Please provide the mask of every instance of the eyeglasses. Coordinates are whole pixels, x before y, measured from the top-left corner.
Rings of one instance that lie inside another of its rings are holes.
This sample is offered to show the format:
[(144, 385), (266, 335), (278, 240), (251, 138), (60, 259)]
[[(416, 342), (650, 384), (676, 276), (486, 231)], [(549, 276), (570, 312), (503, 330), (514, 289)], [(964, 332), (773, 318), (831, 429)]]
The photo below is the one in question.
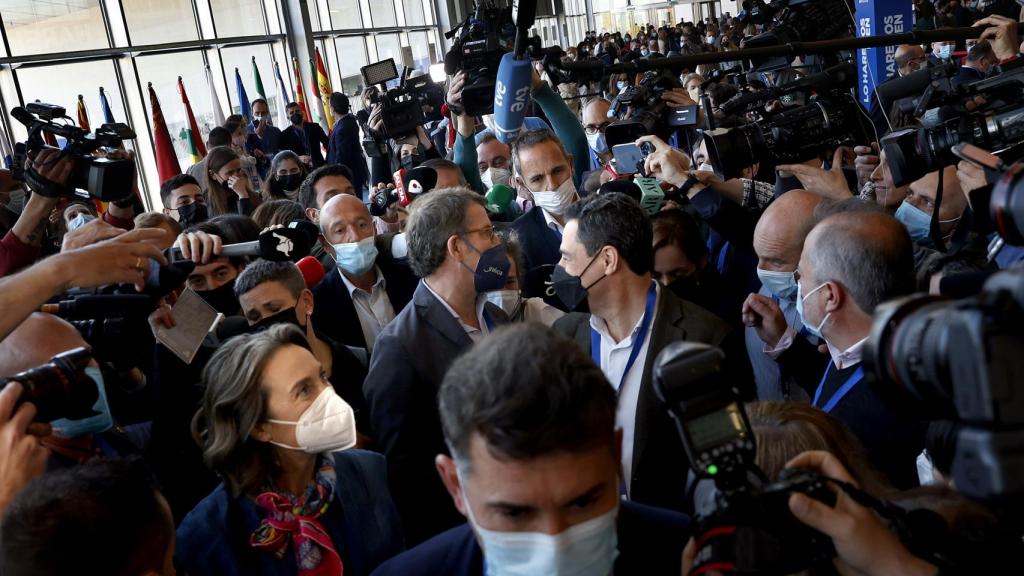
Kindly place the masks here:
[(599, 125), (589, 124), (585, 126), (586, 133), (591, 135), (596, 134), (600, 132), (604, 133), (610, 124), (610, 122), (605, 122)]
[(480, 228), (463, 232), (463, 235), (467, 235), (479, 233), (483, 234), (489, 241), (493, 242), (497, 240), (497, 234), (495, 228), (491, 225)]

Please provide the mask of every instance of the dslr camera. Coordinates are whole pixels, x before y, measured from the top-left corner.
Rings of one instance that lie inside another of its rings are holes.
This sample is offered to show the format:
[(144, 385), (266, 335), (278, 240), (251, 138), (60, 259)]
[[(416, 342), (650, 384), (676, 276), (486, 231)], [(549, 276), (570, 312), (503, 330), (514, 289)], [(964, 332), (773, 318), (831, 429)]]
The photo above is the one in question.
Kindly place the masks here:
[(452, 40), (452, 47), (444, 56), (445, 71), (450, 76), (461, 70), (465, 72), (466, 78), (462, 94), (462, 103), (466, 113), (473, 116), (480, 116), (493, 113), (496, 77), (502, 56), (513, 48), (516, 36), (516, 27), (513, 20), (513, 9), (511, 4), (507, 7), (499, 7), (490, 0), (483, 0), (475, 5), (475, 11), (461, 24), (445, 34), (447, 39)]
[[(135, 132), (124, 123), (106, 123), (91, 133), (74, 125), (63, 107), (57, 105), (35, 102), (11, 110), (11, 115), (28, 128), (28, 137), (25, 143), (16, 143), (12, 171), (14, 178), (27, 183), (33, 191), (47, 197), (72, 196), (76, 189), (86, 190), (92, 196), (107, 202), (124, 200), (131, 195), (136, 168), (133, 160), (98, 157), (92, 154), (102, 148), (113, 149), (122, 146), (123, 141), (136, 138)], [(25, 167), (25, 161), (28, 154), (36, 154), (45, 147), (43, 132), (65, 138), (67, 143), (60, 153), (60, 157), (71, 156), (74, 161), (74, 167), (67, 183), (62, 186), (43, 178), (31, 166)]]

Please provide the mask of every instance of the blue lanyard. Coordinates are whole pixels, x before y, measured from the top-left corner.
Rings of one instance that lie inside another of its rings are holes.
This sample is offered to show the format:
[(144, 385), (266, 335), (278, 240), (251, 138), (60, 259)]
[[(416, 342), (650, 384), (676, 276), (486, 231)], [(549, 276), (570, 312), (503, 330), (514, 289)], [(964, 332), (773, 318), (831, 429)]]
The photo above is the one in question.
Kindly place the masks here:
[[(853, 389), (864, 377), (864, 370), (862, 364), (831, 397), (822, 409), (825, 413), (830, 413), (839, 401)], [(816, 391), (813, 401), (813, 405), (817, 407), (826, 380), (834, 363), (830, 362), (820, 383)]]
[(485, 307), (482, 311), (482, 315), (484, 322), (488, 328), (488, 332), (493, 331), (495, 327), (494, 323), (490, 315)]
[[(652, 281), (647, 297), (644, 315), (637, 333), (633, 340), (630, 354), (620, 380), (619, 386), (616, 390), (618, 394), (621, 389), (625, 379), (636, 360), (642, 347), (652, 320), (657, 295), (656, 286)], [(601, 336), (596, 330), (592, 328), (592, 336), (591, 340), (592, 344), (592, 357), (597, 365), (601, 367)]]

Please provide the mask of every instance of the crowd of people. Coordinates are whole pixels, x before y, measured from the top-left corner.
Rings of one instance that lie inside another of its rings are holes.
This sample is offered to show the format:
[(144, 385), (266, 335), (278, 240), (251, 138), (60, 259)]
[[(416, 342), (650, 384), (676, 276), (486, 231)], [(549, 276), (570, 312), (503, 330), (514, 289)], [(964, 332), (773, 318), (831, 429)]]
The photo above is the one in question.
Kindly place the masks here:
[[(274, 126), (266, 100), (252, 101), (252, 120), (235, 115), (208, 133), (209, 154), (182, 174), (161, 183), (157, 210), (143, 211), (137, 186), (115, 203), (52, 193), (69, 179), (74, 159), (49, 147), (26, 160), (33, 188), (0, 170), (0, 380), (0, 571), (4, 574), (267, 574), (334, 575), (689, 574), (731, 570), (708, 560), (698, 522), (715, 505), (654, 382), (658, 355), (678, 341), (719, 348), (726, 358), (716, 378), (742, 402), (756, 443), (756, 465), (772, 483), (794, 468), (812, 470), (907, 512), (924, 508), (940, 519), (922, 548), (850, 491), (837, 491), (831, 504), (798, 493), (788, 497), (788, 514), (832, 540), (835, 557), (812, 569), (870, 575), (957, 573), (963, 567), (1004, 567), (1021, 545), (997, 513), (958, 495), (951, 477), (958, 427), (950, 422), (926, 422), (898, 405), (865, 374), (865, 348), (880, 304), (917, 292), (961, 296), (968, 281), (1020, 263), (1024, 253), (995, 236), (986, 208), (992, 187), (982, 168), (964, 160), (897, 187), (880, 140), (901, 127), (885, 110), (870, 110), (876, 137), (781, 165), (761, 157), (730, 176), (702, 137), (659, 127), (634, 142), (645, 153), (638, 167), (617, 159), (607, 132), (627, 111), (612, 103), (640, 77), (618, 72), (580, 82), (538, 61), (523, 131), (508, 144), (497, 135), (493, 115), (471, 116), (462, 100), (468, 77), (460, 70), (446, 82), (443, 109), (424, 106), (424, 123), (410, 136), (391, 138), (373, 87), (352, 98), (336, 92), (328, 101), (336, 121), (329, 134), (288, 103), (289, 127)], [(897, 75), (958, 61), (957, 85), (983, 80), (1020, 55), (1016, 2), (917, 0), (915, 28), (978, 25), (981, 39), (896, 47)], [(746, 1), (739, 15), (586, 35), (561, 61), (612, 64), (738, 49), (771, 24), (752, 20)], [(781, 71), (736, 73), (733, 62), (686, 67), (659, 98), (665, 111), (691, 106), (723, 127), (749, 122), (721, 109), (730, 98), (797, 79), (815, 59), (806, 57)], [(316, 228), (307, 259), (279, 261), (241, 250), (296, 224)], [(93, 408), (78, 416), (24, 371), (40, 367), (66, 389), (85, 388)], [(810, 96), (790, 94), (769, 104), (776, 111), (803, 105)], [(171, 335), (198, 331), (195, 348), (186, 355)], [(82, 347), (90, 354), (73, 368), (57, 356)], [(644, 180), (653, 180), (666, 200), (651, 208)]]

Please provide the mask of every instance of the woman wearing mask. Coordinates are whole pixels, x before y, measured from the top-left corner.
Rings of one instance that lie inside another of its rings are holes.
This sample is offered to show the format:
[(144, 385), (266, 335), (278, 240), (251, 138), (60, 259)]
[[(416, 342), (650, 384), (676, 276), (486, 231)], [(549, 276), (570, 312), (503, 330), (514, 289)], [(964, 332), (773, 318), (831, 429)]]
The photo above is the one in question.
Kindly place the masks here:
[(244, 124), (240, 115), (233, 115), (228, 118), (224, 126), (232, 135), (231, 147), (238, 155), (242, 163), (242, 167), (249, 179), (253, 190), (259, 190), (262, 185), (261, 172), (266, 170), (266, 166), (259, 167), (260, 160), (266, 163), (265, 157), (259, 148), (251, 147), (248, 138), (248, 125)]
[(177, 532), (177, 564), (192, 576), (257, 574), (366, 575), (403, 548), (397, 513), (388, 493), (384, 459), (379, 455), (349, 448), (357, 441), (353, 409), (333, 391), (299, 327), (286, 324), (229, 340), (216, 353), (202, 373), (205, 392), (202, 408), (193, 420), (193, 434), (202, 447), (205, 462), (225, 480), (184, 519)]
[(207, 157), (206, 164), (207, 169), (205, 186), (208, 192), (208, 200), (207, 205), (211, 216), (235, 213), (246, 215), (250, 215), (254, 208), (253, 190), (250, 181), (242, 167), (242, 160), (231, 147), (219, 147), (211, 150)]
[(263, 201), (281, 199), (296, 200), (298, 196), (298, 190), (306, 175), (304, 167), (297, 154), (288, 150), (284, 150), (275, 155), (271, 162), (268, 177), (263, 181), (262, 192)]
[(547, 326), (552, 326), (556, 320), (562, 317), (565, 313), (545, 302), (543, 298), (523, 298), (522, 289), (526, 275), (519, 272), (524, 269), (521, 264), (521, 248), (514, 232), (507, 232), (502, 234), (502, 240), (505, 245), (511, 266), (503, 289), (486, 293), (488, 301), (504, 310), (511, 322), (539, 322)]

